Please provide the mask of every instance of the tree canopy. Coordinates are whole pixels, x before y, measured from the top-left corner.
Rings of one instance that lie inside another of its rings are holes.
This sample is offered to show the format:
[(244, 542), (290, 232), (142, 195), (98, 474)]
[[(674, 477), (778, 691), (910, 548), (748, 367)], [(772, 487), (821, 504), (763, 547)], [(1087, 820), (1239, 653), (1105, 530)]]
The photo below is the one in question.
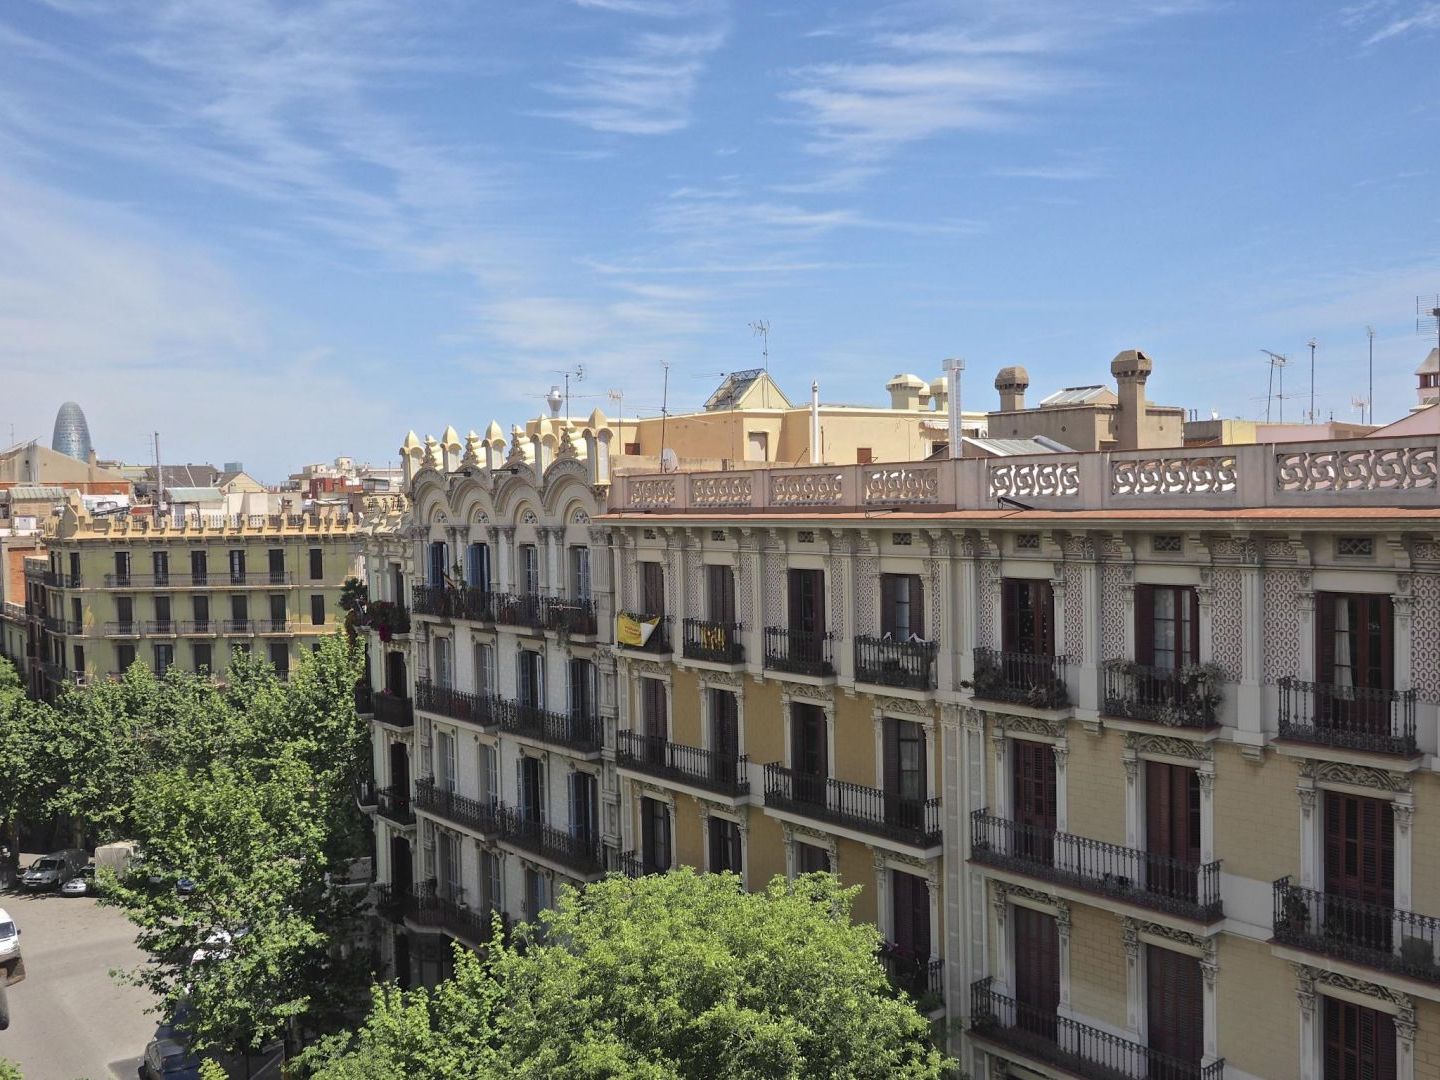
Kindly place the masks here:
[(774, 1077), (788, 1080), (937, 1079), (950, 1064), (929, 1042), (929, 1024), (906, 998), (895, 996), (875, 959), (878, 931), (849, 918), (855, 889), (842, 889), (829, 874), (808, 875), (790, 882), (778, 877), (759, 893), (747, 893), (733, 874), (698, 874), (688, 869), (635, 879), (613, 876), (580, 891), (567, 887), (535, 926), (520, 927), (511, 941), (492, 944), (483, 958), (457, 947), (455, 976), (432, 991), (379, 987), (370, 1016), (358, 1031), (319, 1043), (300, 1060), (316, 1080), (374, 1080), (396, 1076), (453, 1080), (633, 1078), (637, 1080)]

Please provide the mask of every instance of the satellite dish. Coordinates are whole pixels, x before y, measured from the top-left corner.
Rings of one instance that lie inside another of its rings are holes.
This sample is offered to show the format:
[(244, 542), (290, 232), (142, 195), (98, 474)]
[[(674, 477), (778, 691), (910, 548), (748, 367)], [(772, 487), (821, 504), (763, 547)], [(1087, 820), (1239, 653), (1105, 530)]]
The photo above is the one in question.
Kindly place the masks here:
[(661, 453), (661, 468), (662, 472), (673, 472), (678, 470), (678, 457), (675, 451), (671, 448), (664, 448)]

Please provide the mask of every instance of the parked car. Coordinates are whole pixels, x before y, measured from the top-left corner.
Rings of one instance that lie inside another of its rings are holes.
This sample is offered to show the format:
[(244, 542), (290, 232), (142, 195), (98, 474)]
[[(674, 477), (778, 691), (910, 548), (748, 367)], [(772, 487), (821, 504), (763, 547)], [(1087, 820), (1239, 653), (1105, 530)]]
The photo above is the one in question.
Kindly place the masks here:
[(0, 1031), (9, 1027), (9, 1013), (7, 992), (7, 986), (21, 980), (26, 976), (20, 948), (20, 931), (5, 909), (0, 909)]
[(61, 894), (67, 896), (82, 896), (94, 894), (97, 890), (96, 873), (96, 867), (92, 864), (84, 867), (73, 877), (61, 886)]
[(200, 1059), (185, 1042), (167, 1038), (156, 1038), (147, 1045), (140, 1074), (146, 1080), (200, 1080)]
[(196, 888), (196, 884), (193, 879), (186, 877), (179, 877), (176, 883), (176, 891), (178, 895), (187, 896), (193, 893)]
[(20, 880), (26, 890), (35, 891), (58, 888), (77, 874), (89, 862), (85, 852), (78, 849), (65, 849), (39, 858), (29, 867)]

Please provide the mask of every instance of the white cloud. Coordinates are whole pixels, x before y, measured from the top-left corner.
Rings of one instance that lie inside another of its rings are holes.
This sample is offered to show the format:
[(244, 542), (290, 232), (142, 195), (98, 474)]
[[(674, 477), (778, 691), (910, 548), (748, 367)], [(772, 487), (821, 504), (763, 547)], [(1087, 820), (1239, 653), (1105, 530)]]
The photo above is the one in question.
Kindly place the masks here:
[(1412, 2), (1398, 3), (1394, 0), (1383, 0), (1350, 8), (1341, 14), (1344, 21), (1353, 26), (1369, 25), (1373, 27), (1363, 43), (1369, 47), (1403, 35), (1427, 31), (1440, 31), (1440, 4), (1431, 0), (1417, 4)]

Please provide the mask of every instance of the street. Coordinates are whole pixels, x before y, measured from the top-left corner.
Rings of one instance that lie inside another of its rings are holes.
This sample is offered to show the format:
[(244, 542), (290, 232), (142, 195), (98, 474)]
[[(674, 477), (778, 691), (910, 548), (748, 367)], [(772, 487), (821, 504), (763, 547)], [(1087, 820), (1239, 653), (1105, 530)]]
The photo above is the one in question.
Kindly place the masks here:
[(0, 1057), (18, 1063), (26, 1080), (108, 1080), (112, 1077), (134, 1080), (146, 1045), (157, 1022), (144, 1012), (151, 999), (146, 992), (111, 978), (111, 969), (133, 969), (143, 957), (133, 943), (133, 928), (119, 911), (100, 907), (95, 898), (9, 892), (0, 894), (0, 903), (18, 924), (28, 977), (10, 989), (11, 1028), (0, 1033)]

